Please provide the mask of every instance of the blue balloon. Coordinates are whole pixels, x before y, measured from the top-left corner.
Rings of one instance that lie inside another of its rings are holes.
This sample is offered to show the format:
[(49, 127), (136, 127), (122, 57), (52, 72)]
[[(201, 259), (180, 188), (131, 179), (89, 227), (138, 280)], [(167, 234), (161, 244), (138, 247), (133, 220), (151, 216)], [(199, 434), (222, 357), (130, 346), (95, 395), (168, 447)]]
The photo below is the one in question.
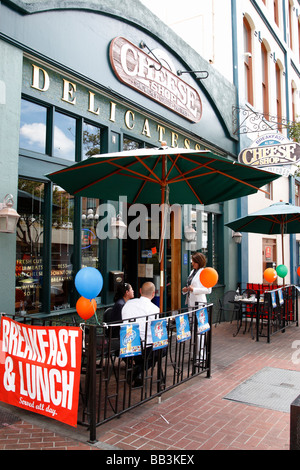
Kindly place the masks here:
[(75, 285), (77, 290), (81, 296), (87, 299), (91, 300), (97, 296), (100, 292), (103, 286), (103, 278), (101, 274), (97, 269), (90, 267), (85, 267), (80, 270), (76, 275), (75, 280)]

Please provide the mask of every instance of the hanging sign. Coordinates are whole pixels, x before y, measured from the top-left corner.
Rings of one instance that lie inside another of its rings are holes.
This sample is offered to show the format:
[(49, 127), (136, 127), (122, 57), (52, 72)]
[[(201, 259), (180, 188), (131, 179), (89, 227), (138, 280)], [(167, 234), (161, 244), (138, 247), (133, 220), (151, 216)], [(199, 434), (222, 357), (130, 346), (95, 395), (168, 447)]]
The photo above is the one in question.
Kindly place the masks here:
[(200, 333), (204, 333), (210, 330), (210, 327), (208, 319), (208, 313), (207, 308), (202, 308), (196, 312), (197, 323), (198, 325), (197, 332)]
[(265, 133), (252, 142), (249, 148), (246, 148), (241, 151), (238, 157), (238, 161), (241, 163), (275, 173), (286, 177), (294, 173), (295, 166), (300, 162), (300, 147), (299, 143), (294, 142), (278, 132), (273, 133)]
[(271, 295), (272, 307), (275, 308), (277, 307), (276, 294), (276, 292), (274, 291), (270, 293), (272, 294)]
[(140, 336), (139, 325), (135, 323), (120, 326), (120, 358), (129, 357), (139, 355), (141, 355), (141, 347)]
[(175, 320), (176, 324), (177, 336), (177, 340), (178, 342), (182, 342), (187, 340), (191, 338), (191, 334), (188, 314), (184, 314), (182, 315), (176, 316)]
[(110, 50), (110, 60), (113, 70), (120, 81), (151, 99), (168, 108), (190, 121), (195, 122), (200, 121), (202, 113), (202, 104), (201, 99), (197, 91), (187, 83), (180, 78), (149, 55), (123, 37), (117, 37), (111, 41)]
[(284, 165), (297, 164), (300, 159), (300, 145), (295, 142), (291, 143), (271, 145), (271, 146), (264, 145), (259, 147), (251, 147), (242, 151), (239, 156), (239, 162), (243, 163), (250, 166), (258, 167), (262, 168), (263, 167), (277, 165)]
[(75, 427), (77, 426), (80, 372), (81, 367), (82, 333), (81, 329), (76, 327), (48, 327), (27, 325), (13, 321), (9, 318), (2, 316), (1, 321), (0, 346), (0, 401), (37, 413), (47, 416)]
[(160, 349), (166, 347), (168, 344), (168, 337), (167, 332), (166, 321), (165, 319), (163, 320), (156, 320), (151, 322), (151, 331), (153, 343), (153, 350)]
[(279, 289), (278, 292), (279, 304), (282, 305), (284, 304), (283, 292), (282, 289)]

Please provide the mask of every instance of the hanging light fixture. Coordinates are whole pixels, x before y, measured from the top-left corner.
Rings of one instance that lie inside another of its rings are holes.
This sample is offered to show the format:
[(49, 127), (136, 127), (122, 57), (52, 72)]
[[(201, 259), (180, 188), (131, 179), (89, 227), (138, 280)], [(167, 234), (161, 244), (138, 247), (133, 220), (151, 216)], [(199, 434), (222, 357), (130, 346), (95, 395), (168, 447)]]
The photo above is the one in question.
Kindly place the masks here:
[(192, 225), (191, 225), (184, 227), (184, 233), (186, 241), (191, 242), (196, 240), (196, 237), (197, 233), (195, 229), (194, 229)]
[(236, 244), (241, 244), (242, 238), (242, 234), (240, 232), (236, 232), (232, 231), (232, 237)]
[(11, 194), (7, 194), (4, 198), (3, 203), (0, 203), (0, 232), (5, 233), (15, 233), (18, 220), (20, 216), (12, 207), (14, 203), (13, 201), (13, 197)]
[(112, 238), (114, 238), (123, 239), (127, 228), (126, 224), (123, 222), (121, 214), (118, 214), (117, 217), (113, 217), (111, 218), (111, 222)]

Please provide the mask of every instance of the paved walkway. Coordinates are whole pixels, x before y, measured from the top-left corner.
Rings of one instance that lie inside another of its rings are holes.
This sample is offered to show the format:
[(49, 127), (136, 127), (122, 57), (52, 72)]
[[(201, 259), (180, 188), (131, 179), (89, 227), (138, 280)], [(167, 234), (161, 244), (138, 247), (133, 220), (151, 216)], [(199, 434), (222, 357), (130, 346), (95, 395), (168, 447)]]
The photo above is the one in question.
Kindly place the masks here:
[(155, 399), (97, 428), (97, 443), (89, 445), (89, 432), (83, 427), (72, 428), (49, 418), (34, 414), (0, 403), (0, 450), (132, 450), (186, 450), (289, 450), (290, 432), (290, 412), (277, 411), (228, 400), (223, 397), (254, 374), (266, 367), (300, 371), (300, 328), (294, 326), (287, 328), (285, 334), (279, 333), (272, 337), (269, 345), (264, 338), (257, 342), (252, 340), (250, 334), (241, 332), (234, 338), (235, 324), (225, 323), (213, 328), (213, 347), (212, 376), (209, 380), (204, 376), (197, 377), (163, 395), (160, 403)]

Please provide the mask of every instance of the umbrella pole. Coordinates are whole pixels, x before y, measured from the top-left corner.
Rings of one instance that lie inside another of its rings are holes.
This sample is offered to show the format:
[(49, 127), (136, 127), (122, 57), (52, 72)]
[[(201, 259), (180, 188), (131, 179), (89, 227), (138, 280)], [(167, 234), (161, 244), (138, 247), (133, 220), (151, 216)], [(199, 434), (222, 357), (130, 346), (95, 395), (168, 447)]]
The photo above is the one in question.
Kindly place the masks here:
[[(282, 251), (282, 262), (283, 266), (285, 264), (284, 261), (284, 228), (282, 223), (281, 230), (281, 235)], [(285, 278), (283, 278), (283, 287), (285, 284)]]
[[(163, 312), (163, 308), (164, 288), (164, 238), (163, 240), (164, 235), (163, 231), (164, 215), (164, 203), (162, 203), (161, 216), (161, 222), (162, 226), (161, 233), (161, 249), (160, 254), (161, 258), (160, 265), (160, 312)], [(163, 194), (164, 192), (164, 187), (162, 190)]]
[[(161, 248), (160, 257), (161, 255), (160, 266), (160, 312), (163, 312), (164, 308), (163, 305), (165, 304), (163, 303), (164, 297), (164, 213), (165, 191), (165, 187), (166, 186), (162, 185), (161, 200), (161, 241), (160, 239)], [(163, 155), (162, 158), (162, 181), (164, 181), (165, 177), (165, 155)]]

